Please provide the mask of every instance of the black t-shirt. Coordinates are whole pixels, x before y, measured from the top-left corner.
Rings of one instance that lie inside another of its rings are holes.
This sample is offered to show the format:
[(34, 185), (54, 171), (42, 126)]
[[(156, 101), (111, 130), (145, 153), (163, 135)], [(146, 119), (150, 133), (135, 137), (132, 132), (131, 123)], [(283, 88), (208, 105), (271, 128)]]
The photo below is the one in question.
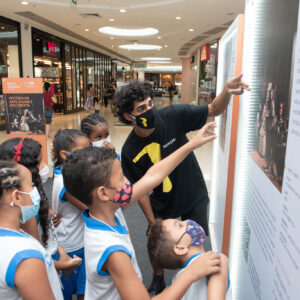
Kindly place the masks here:
[[(131, 132), (122, 148), (121, 159), (122, 166), (125, 176), (133, 183), (139, 180), (151, 166), (175, 151), (183, 145), (188, 142), (186, 133), (199, 129), (206, 123), (208, 112), (208, 105), (194, 106), (181, 104), (183, 105), (172, 105), (157, 111), (155, 130), (151, 135), (145, 138), (140, 137), (135, 134), (134, 130)], [(155, 215), (165, 218), (171, 218), (178, 217), (187, 212), (203, 199), (207, 200), (207, 190), (202, 173), (199, 166), (194, 153), (190, 153), (182, 163), (166, 178), (162, 184), (155, 188), (150, 196), (152, 208)]]

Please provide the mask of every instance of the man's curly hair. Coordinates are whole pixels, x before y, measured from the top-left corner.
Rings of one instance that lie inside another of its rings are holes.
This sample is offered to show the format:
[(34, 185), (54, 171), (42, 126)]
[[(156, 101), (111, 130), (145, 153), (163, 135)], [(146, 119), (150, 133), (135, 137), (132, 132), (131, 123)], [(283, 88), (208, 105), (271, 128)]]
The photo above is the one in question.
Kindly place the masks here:
[(122, 87), (117, 93), (114, 102), (115, 111), (119, 117), (120, 121), (126, 124), (131, 124), (131, 122), (125, 119), (123, 115), (125, 113), (131, 113), (134, 108), (134, 103), (135, 101), (139, 102), (143, 101), (149, 97), (153, 98), (153, 92), (152, 85), (147, 81), (142, 82), (140, 81), (134, 81)]

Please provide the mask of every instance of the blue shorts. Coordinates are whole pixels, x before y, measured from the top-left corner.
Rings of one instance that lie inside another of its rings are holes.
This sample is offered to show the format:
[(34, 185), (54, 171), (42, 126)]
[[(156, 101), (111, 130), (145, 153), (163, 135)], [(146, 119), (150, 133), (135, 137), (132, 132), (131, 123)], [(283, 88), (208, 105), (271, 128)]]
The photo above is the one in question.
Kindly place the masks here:
[[(84, 248), (71, 252), (67, 253), (71, 258), (75, 255), (81, 258), (82, 258), (82, 262), (80, 266), (79, 266), (75, 269), (77, 273), (72, 272), (70, 276), (66, 279), (65, 278), (65, 271), (62, 272), (61, 281), (63, 286), (63, 290), (62, 290), (64, 298), (64, 300), (71, 300), (73, 294), (80, 295), (84, 295), (85, 293), (86, 274), (85, 269)], [(58, 260), (59, 258), (58, 252), (51, 257), (55, 260)]]

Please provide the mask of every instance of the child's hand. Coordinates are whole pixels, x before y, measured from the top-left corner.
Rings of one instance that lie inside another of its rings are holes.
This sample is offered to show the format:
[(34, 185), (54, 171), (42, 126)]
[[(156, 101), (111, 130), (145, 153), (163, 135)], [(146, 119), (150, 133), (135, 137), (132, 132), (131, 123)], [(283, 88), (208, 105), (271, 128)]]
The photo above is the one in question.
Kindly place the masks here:
[(55, 214), (52, 208), (49, 208), (49, 214), (51, 217), (54, 227), (57, 227), (61, 222), (61, 216), (59, 214)]
[(201, 146), (202, 145), (207, 143), (215, 139), (216, 137), (216, 135), (213, 130), (216, 126), (216, 122), (211, 122), (206, 124), (196, 133), (196, 134), (190, 142), (193, 149), (195, 149)]
[(115, 148), (112, 144), (107, 141), (106, 140), (103, 144), (103, 147), (108, 148), (115, 150)]
[(75, 255), (74, 255), (72, 259), (65, 251), (61, 246), (58, 246), (59, 260), (61, 262), (63, 262), (63, 268), (62, 268), (65, 272), (65, 279), (69, 277), (72, 272), (76, 273), (75, 267), (76, 268), (81, 264), (82, 260), (81, 258)]
[(194, 281), (198, 280), (208, 275), (218, 272), (220, 272), (221, 268), (221, 255), (211, 251), (203, 254), (198, 257), (188, 266), (187, 270), (194, 279)]

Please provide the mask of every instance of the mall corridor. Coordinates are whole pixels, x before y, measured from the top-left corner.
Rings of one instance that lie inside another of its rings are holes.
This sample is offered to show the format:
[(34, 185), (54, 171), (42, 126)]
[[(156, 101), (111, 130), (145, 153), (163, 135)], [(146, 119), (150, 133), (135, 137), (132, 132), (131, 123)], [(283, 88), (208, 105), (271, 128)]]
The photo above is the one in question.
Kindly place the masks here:
[(171, 300), (300, 300), (300, 158), (300, 0), (8, 0), (0, 2), (0, 300), (148, 300), (152, 299)]

